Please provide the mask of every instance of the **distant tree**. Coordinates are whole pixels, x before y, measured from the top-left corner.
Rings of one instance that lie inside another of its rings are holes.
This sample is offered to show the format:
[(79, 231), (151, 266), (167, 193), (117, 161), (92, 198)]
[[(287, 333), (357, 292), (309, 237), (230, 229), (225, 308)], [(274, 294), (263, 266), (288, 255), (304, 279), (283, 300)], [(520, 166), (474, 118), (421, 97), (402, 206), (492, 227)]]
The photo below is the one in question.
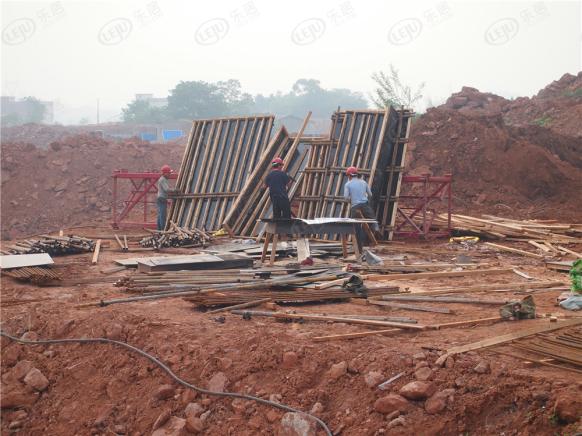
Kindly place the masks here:
[(415, 103), (419, 101), (423, 96), (422, 92), (426, 83), (421, 83), (415, 91), (408, 85), (404, 85), (401, 81), (398, 70), (390, 63), (390, 71), (387, 73), (382, 71), (376, 72), (372, 74), (372, 79), (376, 82), (377, 86), (374, 90), (371, 98), (377, 108), (381, 109), (391, 105), (402, 106), (409, 108), (413, 108)]
[(26, 113), (24, 118), (22, 121), (25, 123), (41, 123), (43, 120), (45, 115), (46, 109), (45, 105), (41, 101), (34, 97), (29, 96), (23, 99), (28, 103)]
[(122, 118), (125, 123), (153, 123), (155, 124), (164, 122), (167, 118), (166, 108), (152, 107), (147, 101), (139, 100), (135, 100), (127, 105), (127, 107), (122, 109)]
[(89, 119), (86, 117), (84, 117), (79, 120), (79, 125), (88, 125), (89, 123)]
[(3, 114), (1, 117), (1, 125), (6, 127), (18, 125), (23, 124), (21, 117), (16, 113), (9, 113), (5, 115)]
[(315, 117), (329, 117), (330, 114), (339, 107), (354, 109), (364, 109), (368, 107), (368, 103), (362, 94), (348, 89), (328, 89), (322, 88), (319, 80), (313, 79), (299, 79), (293, 85), (290, 92), (284, 94), (280, 92), (268, 96), (258, 95), (255, 97), (254, 108), (254, 112), (269, 112), (279, 116), (294, 115), (303, 118), (310, 109)]
[(239, 80), (230, 80), (213, 83), (201, 81), (190, 81), (186, 82), (182, 81), (171, 91), (168, 100), (168, 114), (173, 119), (194, 119), (204, 117), (209, 117), (235, 115), (248, 113), (253, 102), (252, 95), (243, 92)]

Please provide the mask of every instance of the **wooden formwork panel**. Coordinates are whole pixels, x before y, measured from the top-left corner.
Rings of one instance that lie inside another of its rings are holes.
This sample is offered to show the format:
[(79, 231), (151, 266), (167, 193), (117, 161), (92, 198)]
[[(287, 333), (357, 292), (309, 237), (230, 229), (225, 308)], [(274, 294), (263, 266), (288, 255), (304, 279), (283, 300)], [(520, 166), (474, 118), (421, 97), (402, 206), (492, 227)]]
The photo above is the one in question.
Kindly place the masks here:
[(305, 218), (349, 216), (349, 201), (343, 197), (343, 188), (347, 180), (345, 172), (349, 166), (356, 166), (362, 175), (369, 183), (373, 194), (372, 205), (376, 211), (381, 230), (386, 238), (390, 239), (396, 207), (412, 112), (408, 110), (397, 110), (391, 107), (383, 111), (343, 111), (334, 113), (329, 139), (310, 142), (311, 148), (306, 167), (303, 171), (303, 179), (300, 192), (296, 198), (300, 202), (298, 217)]
[(274, 119), (273, 115), (262, 116), (223, 118), (194, 121), (185, 150), (176, 187), (178, 194), (169, 211), (167, 226), (171, 220), (182, 227), (212, 230), (219, 229), (229, 211), (260, 159), (268, 143)]

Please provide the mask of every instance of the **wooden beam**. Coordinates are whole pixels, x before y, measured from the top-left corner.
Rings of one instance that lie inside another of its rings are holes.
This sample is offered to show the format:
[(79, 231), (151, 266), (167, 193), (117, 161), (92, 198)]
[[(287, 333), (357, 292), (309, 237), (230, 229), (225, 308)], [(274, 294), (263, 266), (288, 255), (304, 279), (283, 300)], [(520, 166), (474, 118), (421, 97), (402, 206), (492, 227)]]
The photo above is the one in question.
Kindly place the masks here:
[[(448, 357), (465, 352), (477, 350), (512, 341), (518, 339), (534, 335), (539, 333), (543, 333), (552, 331), (567, 327), (576, 326), (582, 324), (582, 318), (556, 322), (544, 321), (538, 325), (513, 332), (508, 334), (495, 336), (479, 341), (472, 343), (451, 348), (446, 351), (447, 352), (437, 359), (436, 364), (442, 366)], [(520, 324), (525, 321), (519, 321)]]
[(488, 242), (485, 242), (484, 245), (503, 251), (509, 252), (538, 259), (543, 259), (544, 257), (545, 256), (541, 255), (514, 248)]
[(101, 239), (98, 239), (96, 242), (93, 254), (91, 263), (94, 265), (97, 264), (100, 252), (101, 244)]
[(490, 275), (503, 274), (513, 272), (512, 268), (504, 268), (502, 269), (472, 270), (458, 271), (449, 271), (429, 272), (413, 273), (391, 274), (380, 274), (364, 275), (363, 279), (374, 281), (387, 280), (410, 279), (440, 278), (443, 277), (462, 277), (480, 275)]
[(442, 308), (431, 306), (422, 306), (411, 304), (404, 304), (385, 301), (373, 300), (368, 300), (368, 303), (373, 305), (387, 307), (391, 308), (408, 310), (429, 312), (450, 314), (454, 314), (455, 312), (447, 308)]
[(558, 249), (563, 252), (573, 255), (578, 258), (582, 258), (582, 254), (574, 251), (562, 246), (557, 246)]
[(505, 320), (498, 316), (495, 317), (483, 318), (471, 320), (461, 321), (446, 323), (438, 324), (427, 326), (427, 328), (432, 329), (439, 330), (443, 328), (456, 327), (460, 327), (468, 325), (474, 325), (486, 323), (497, 322)]
[(271, 298), (265, 298), (261, 299), (248, 302), (230, 306), (217, 309), (206, 312), (206, 314), (212, 314), (232, 310), (248, 308), (258, 306), (264, 303), (271, 301)]

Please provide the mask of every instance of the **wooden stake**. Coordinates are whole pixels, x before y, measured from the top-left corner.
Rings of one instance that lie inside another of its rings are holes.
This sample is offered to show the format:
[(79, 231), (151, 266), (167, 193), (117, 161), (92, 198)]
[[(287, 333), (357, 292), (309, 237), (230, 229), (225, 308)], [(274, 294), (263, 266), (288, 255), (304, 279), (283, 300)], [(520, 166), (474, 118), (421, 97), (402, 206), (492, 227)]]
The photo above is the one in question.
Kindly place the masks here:
[(97, 240), (95, 245), (94, 252), (93, 254), (91, 263), (94, 265), (97, 264), (99, 256), (101, 245), (101, 239), (100, 239), (98, 240)]

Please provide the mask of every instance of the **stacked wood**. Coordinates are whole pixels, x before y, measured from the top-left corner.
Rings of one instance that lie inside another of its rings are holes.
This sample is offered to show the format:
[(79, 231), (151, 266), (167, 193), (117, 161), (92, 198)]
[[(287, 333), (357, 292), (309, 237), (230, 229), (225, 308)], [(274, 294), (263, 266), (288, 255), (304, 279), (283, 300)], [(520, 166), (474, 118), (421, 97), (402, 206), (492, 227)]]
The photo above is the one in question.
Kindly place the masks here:
[[(304, 303), (308, 302), (347, 301), (353, 298), (365, 298), (363, 295), (359, 296), (340, 287), (336, 287), (323, 290), (299, 289), (292, 291), (252, 291), (238, 292), (203, 294), (185, 297), (184, 300), (194, 303), (198, 306), (205, 307), (232, 305), (254, 301), (267, 298), (274, 302), (281, 304)], [(399, 293), (399, 287), (383, 287), (375, 289), (369, 289), (367, 295), (370, 296), (379, 296), (392, 293)]]
[[(559, 223), (554, 220), (516, 220), (488, 215), (484, 215), (480, 218), (457, 214), (451, 215), (451, 221), (453, 229), (459, 231), (474, 234), (488, 239), (534, 241), (542, 244), (550, 243), (582, 243), (582, 224), (573, 224)], [(435, 220), (435, 225), (446, 225), (447, 215), (441, 214)]]
[(211, 236), (205, 232), (196, 228), (190, 229), (178, 226), (174, 223), (170, 221), (170, 229), (163, 231), (152, 231), (152, 235), (141, 239), (139, 242), (142, 247), (150, 247), (156, 249), (168, 247), (204, 247), (207, 242), (211, 240)]
[(11, 254), (23, 254), (46, 253), (53, 257), (63, 255), (87, 252), (92, 252), (96, 246), (93, 240), (78, 236), (57, 236), (41, 235), (39, 239), (29, 239), (17, 242), (13, 245), (6, 247), (7, 251)]
[(37, 284), (45, 284), (54, 281), (60, 281), (61, 277), (52, 269), (45, 267), (36, 267), (24, 267), (7, 270), (3, 269), (2, 274), (21, 281), (28, 281)]

